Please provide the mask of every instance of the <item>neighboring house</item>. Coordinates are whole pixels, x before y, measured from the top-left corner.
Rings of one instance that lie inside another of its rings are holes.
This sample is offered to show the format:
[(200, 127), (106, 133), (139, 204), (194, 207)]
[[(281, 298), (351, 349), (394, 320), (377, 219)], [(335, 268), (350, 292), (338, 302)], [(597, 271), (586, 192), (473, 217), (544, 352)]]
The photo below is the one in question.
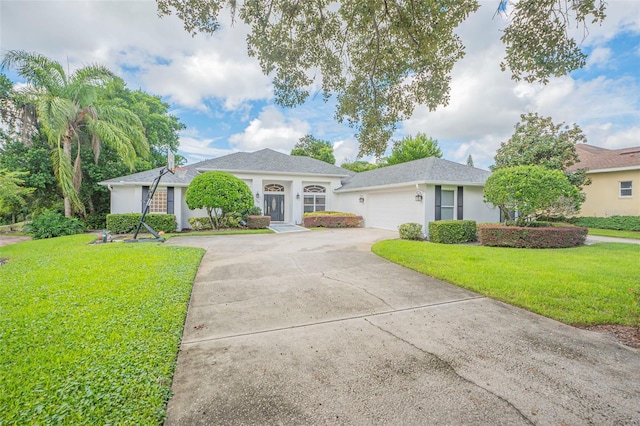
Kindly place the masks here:
[[(423, 159), (356, 174), (350, 171), (309, 157), (291, 156), (267, 149), (251, 153), (240, 152), (186, 166), (186, 175), (182, 178), (169, 174), (163, 176), (150, 207), (150, 213), (175, 213), (179, 229), (190, 228), (188, 218), (207, 216), (204, 210), (189, 210), (184, 200), (188, 185), (198, 173), (215, 170), (228, 172), (244, 181), (252, 190), (255, 204), (275, 222), (302, 224), (303, 212), (324, 211), (345, 211), (363, 216), (367, 227), (396, 230), (401, 223), (414, 222), (422, 224), (426, 232), (428, 222), (443, 219), (473, 219), (480, 222), (494, 222), (499, 220), (498, 210), (484, 204), (482, 194), (483, 186), (490, 172), (437, 158)], [(111, 213), (136, 213), (141, 211), (150, 185), (161, 169), (155, 169), (101, 182), (111, 190)]]
[(606, 217), (615, 215), (640, 216), (640, 146), (621, 149), (611, 150), (585, 144), (576, 144), (576, 150), (580, 161), (569, 169), (573, 170), (583, 168), (587, 169), (587, 177), (591, 179), (591, 184), (582, 188), (587, 198), (578, 215), (585, 216)]

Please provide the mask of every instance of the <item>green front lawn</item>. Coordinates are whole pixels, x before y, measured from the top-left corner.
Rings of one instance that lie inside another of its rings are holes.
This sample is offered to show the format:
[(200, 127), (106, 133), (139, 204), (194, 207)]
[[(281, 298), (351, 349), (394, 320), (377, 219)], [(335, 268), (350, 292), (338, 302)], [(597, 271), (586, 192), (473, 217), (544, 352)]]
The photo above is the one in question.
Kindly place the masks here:
[(589, 235), (602, 236), (621, 238), (636, 239), (640, 239), (640, 232), (636, 231), (626, 231), (605, 229), (589, 228), (588, 231)]
[(77, 235), (46, 240), (30, 241), (0, 248), (0, 258), (10, 259), (0, 269), (0, 424), (159, 424), (163, 421), (193, 279), (204, 250), (192, 248), (165, 246), (156, 243), (87, 245), (96, 239), (95, 235)]
[(599, 244), (568, 249), (522, 249), (498, 248), (468, 245), (449, 245), (399, 240), (386, 240), (373, 245), (373, 252), (393, 262), (479, 293), (569, 324), (607, 324), (640, 325), (640, 309), (638, 295), (629, 290), (640, 291), (640, 269), (637, 264), (640, 257), (640, 245), (630, 244)]

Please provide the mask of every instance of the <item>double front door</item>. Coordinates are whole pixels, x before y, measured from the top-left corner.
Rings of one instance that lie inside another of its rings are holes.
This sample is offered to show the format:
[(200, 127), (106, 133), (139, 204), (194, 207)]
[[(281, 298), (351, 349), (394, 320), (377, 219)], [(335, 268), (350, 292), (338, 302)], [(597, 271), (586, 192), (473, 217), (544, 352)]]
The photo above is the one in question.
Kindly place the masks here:
[(264, 194), (264, 215), (271, 217), (271, 221), (284, 221), (284, 194)]

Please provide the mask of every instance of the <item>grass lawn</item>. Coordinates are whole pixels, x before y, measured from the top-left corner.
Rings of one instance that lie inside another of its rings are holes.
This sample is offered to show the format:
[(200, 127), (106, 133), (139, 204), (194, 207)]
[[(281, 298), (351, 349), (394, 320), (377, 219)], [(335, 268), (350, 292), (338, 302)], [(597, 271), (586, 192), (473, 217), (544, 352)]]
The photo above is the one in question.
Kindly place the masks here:
[(0, 258), (10, 259), (0, 270), (0, 424), (159, 424), (163, 421), (193, 279), (204, 251), (194, 248), (163, 246), (158, 243), (86, 245), (96, 239), (95, 235), (77, 235), (46, 240), (29, 241), (0, 248)]
[(602, 236), (622, 238), (636, 239), (640, 239), (640, 232), (636, 231), (625, 231), (605, 229), (589, 228), (588, 231), (589, 235)]
[(373, 245), (373, 252), (393, 262), (479, 293), (569, 324), (580, 325), (610, 324), (629, 325), (640, 325), (640, 299), (629, 288), (640, 291), (640, 245), (630, 244), (599, 244), (567, 249), (523, 249), (499, 248), (469, 245), (449, 245), (401, 240), (386, 240)]

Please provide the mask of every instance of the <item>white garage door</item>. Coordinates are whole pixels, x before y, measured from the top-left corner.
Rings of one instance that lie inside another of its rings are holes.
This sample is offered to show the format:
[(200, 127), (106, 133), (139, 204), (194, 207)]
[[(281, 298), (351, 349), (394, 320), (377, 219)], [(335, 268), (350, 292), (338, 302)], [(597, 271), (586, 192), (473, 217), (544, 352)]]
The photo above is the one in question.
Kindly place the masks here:
[(416, 190), (407, 190), (381, 193), (370, 193), (367, 197), (367, 214), (365, 218), (365, 227), (393, 230), (397, 230), (399, 225), (409, 222), (424, 223), (421, 217), (422, 211), (422, 203), (415, 201)]

